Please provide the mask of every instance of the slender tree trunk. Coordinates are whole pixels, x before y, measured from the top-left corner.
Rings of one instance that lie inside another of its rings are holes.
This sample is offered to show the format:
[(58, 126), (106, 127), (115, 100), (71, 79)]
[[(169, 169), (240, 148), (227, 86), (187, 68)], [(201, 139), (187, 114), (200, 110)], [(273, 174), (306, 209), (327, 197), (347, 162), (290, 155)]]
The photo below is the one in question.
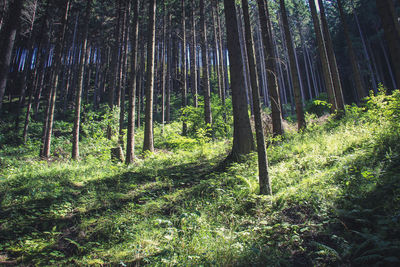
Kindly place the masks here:
[(203, 84), (204, 102), (205, 118), (205, 122), (208, 128), (212, 126), (211, 100), (210, 91), (209, 70), (208, 59), (207, 36), (207, 29), (205, 19), (205, 13), (204, 0), (200, 0), (200, 16), (201, 38), (201, 52), (202, 56)]
[(328, 58), (330, 66), (334, 88), (337, 106), (338, 110), (345, 111), (345, 106), (340, 77), (337, 65), (336, 58), (333, 48), (333, 46), (326, 17), (325, 12), (324, 6), (322, 0), (318, 0), (320, 12), (323, 35), (323, 38), (325, 42)]
[(245, 34), (248, 58), (249, 62), (249, 69), (250, 73), (251, 85), (254, 113), (258, 157), (259, 177), (260, 194), (265, 194), (270, 195), (272, 191), (268, 171), (268, 162), (265, 144), (265, 140), (261, 112), (261, 106), (259, 94), (258, 81), (256, 69), (256, 64), (255, 60), (253, 39), (251, 31), (250, 18), (248, 4), (248, 0), (242, 0), (242, 5), (244, 18)]
[(138, 26), (139, 10), (139, 0), (135, 0), (133, 3), (133, 11), (134, 13), (132, 25), (131, 42), (131, 70), (129, 78), (128, 88), (129, 94), (128, 123), (127, 141), (126, 164), (132, 164), (134, 160), (135, 133), (135, 113), (136, 91), (137, 63), (138, 47), (138, 34), (139, 30)]
[(218, 62), (217, 58), (218, 54), (218, 50), (219, 44), (218, 46), (219, 41), (218, 40), (217, 21), (216, 16), (217, 18), (216, 9), (216, 4), (217, 4), (215, 0), (213, 0), (211, 5), (212, 5), (211, 9), (212, 13), (213, 29), (214, 45), (215, 48), (214, 53), (214, 72), (216, 75), (217, 80), (218, 84), (218, 94), (222, 102), (223, 95), (222, 90), (222, 82), (223, 78), (219, 72)]
[[(186, 23), (185, 4), (185, 0), (181, 0), (182, 16), (181, 20), (182, 26), (182, 58), (181, 63), (182, 73), (181, 78), (182, 76), (182, 108), (185, 108), (187, 105), (187, 73), (186, 75), (187, 70), (186, 59), (187, 55), (186, 50)], [(187, 135), (187, 124), (185, 120), (183, 120), (182, 129), (182, 135), (185, 136)]]
[(221, 78), (221, 86), (222, 100), (222, 104), (225, 105), (226, 91), (225, 73), (225, 69), (223, 55), (222, 38), (221, 25), (219, 13), (219, 4), (218, 6), (219, 1), (215, 0), (214, 2), (215, 8), (217, 25), (218, 41), (218, 49), (219, 69), (219, 75)]
[(90, 12), (92, 0), (88, 0), (86, 6), (85, 22), (83, 23), (84, 27), (83, 42), (82, 47), (82, 54), (80, 59), (80, 63), (78, 78), (78, 85), (75, 97), (75, 114), (73, 132), (72, 159), (77, 160), (79, 159), (79, 141), (80, 119), (82, 95), (84, 79), (83, 81), (85, 63), (87, 54), (86, 52), (88, 39), (88, 33), (90, 16)]
[(318, 49), (322, 64), (322, 68), (324, 80), (327, 91), (329, 102), (331, 105), (331, 110), (332, 112), (338, 108), (337, 105), (332, 77), (331, 72), (330, 66), (328, 61), (328, 57), (324, 41), (323, 40), (320, 24), (317, 13), (315, 2), (314, 0), (309, 0), (309, 4), (313, 21), (317, 42)]
[(154, 153), (153, 132), (153, 105), (154, 83), (154, 64), (155, 42), (155, 27), (156, 5), (156, 0), (149, 0), (149, 25), (148, 29), (147, 52), (147, 73), (146, 96), (145, 126), (144, 139), (143, 152), (149, 151)]
[(280, 99), (279, 90), (277, 82), (276, 71), (274, 59), (274, 54), (272, 40), (271, 23), (269, 17), (269, 13), (267, 3), (262, 0), (257, 0), (259, 12), (259, 17), (262, 35), (262, 43), (263, 45), (265, 65), (267, 69), (267, 77), (269, 96), (270, 101), (271, 105), (271, 113), (273, 128), (273, 134), (274, 136), (283, 134), (282, 121), (282, 116)]
[(198, 94), (197, 73), (197, 58), (196, 54), (197, 50), (196, 29), (195, 8), (194, 3), (196, 2), (192, 1), (191, 14), (192, 25), (191, 34), (192, 39), (191, 44), (190, 50), (191, 70), (190, 69), (191, 75), (191, 89), (193, 100), (193, 106), (197, 108), (198, 106)]
[(352, 41), (351, 41), (349, 28), (346, 19), (341, 0), (337, 0), (338, 7), (341, 21), (342, 22), (343, 30), (345, 35), (346, 41), (348, 47), (348, 51), (350, 58), (354, 79), (355, 84), (358, 96), (358, 101), (359, 101), (367, 95), (367, 94), (363, 86), (362, 81), (361, 74), (359, 69), (357, 60)]
[(250, 121), (248, 113), (248, 105), (244, 88), (244, 82), (243, 63), (241, 55), (238, 24), (234, 0), (224, 0), (227, 37), (227, 43), (229, 54), (229, 62), (232, 97), (232, 101), (234, 122), (234, 132), (232, 152), (228, 157), (229, 160), (240, 160), (240, 156), (249, 153), (255, 149), (253, 137), (251, 130)]
[(50, 98), (48, 109), (48, 116), (46, 116), (46, 122), (44, 125), (44, 131), (43, 148), (41, 152), (41, 157), (45, 158), (49, 158), (50, 154), (52, 130), (54, 118), (54, 113), (56, 101), (57, 89), (58, 85), (61, 66), (62, 53), (63, 49), (69, 11), (70, 9), (70, 0), (63, 1), (65, 7), (65, 11), (62, 18), (60, 27), (61, 27), (56, 43), (54, 55), (53, 79), (51, 79)]
[(9, 7), (7, 20), (6, 21), (4, 27), (2, 27), (2, 34), (1, 36), (3, 40), (0, 40), (1, 49), (0, 52), (0, 112), (2, 112), (2, 108), (3, 98), (5, 93), (11, 60), (12, 53), (14, 46), (16, 36), (20, 21), (20, 18), (23, 5), (23, 0), (14, 0)]
[(297, 121), (299, 130), (304, 129), (306, 126), (304, 115), (303, 106), (301, 99), (300, 83), (299, 78), (298, 71), (296, 67), (296, 61), (295, 57), (293, 44), (289, 26), (289, 24), (285, 5), (284, 0), (280, 0), (280, 6), (285, 37), (288, 51), (290, 66), (291, 77), (293, 82), (294, 91), (294, 95), (296, 107)]
[(400, 28), (398, 20), (397, 22), (398, 17), (395, 11), (393, 1), (391, 0), (376, 0), (376, 4), (379, 16), (380, 16), (383, 29), (384, 29), (384, 36), (388, 44), (390, 56), (396, 79), (396, 82), (399, 86), (400, 82)]

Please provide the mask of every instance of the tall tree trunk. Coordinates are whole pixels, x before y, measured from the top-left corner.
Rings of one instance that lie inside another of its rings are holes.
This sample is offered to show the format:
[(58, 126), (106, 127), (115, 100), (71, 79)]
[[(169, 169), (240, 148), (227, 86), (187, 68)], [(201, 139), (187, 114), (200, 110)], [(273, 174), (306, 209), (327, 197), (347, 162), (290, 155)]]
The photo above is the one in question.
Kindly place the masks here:
[(227, 37), (227, 43), (229, 54), (229, 62), (231, 87), (234, 124), (234, 132), (232, 152), (228, 157), (229, 160), (240, 160), (240, 156), (249, 153), (255, 149), (253, 137), (251, 130), (250, 121), (248, 113), (248, 105), (244, 88), (244, 82), (243, 63), (241, 55), (238, 24), (234, 0), (224, 0), (225, 14)]
[(168, 39), (168, 43), (167, 62), (168, 64), (167, 69), (168, 73), (167, 78), (168, 76), (168, 81), (166, 89), (166, 108), (165, 112), (166, 122), (169, 123), (170, 121), (170, 96), (173, 86), (173, 58), (172, 27), (172, 16), (173, 15), (169, 14), (168, 21), (168, 25), (169, 29), (168, 34), (169, 35)]
[[(185, 108), (187, 105), (187, 73), (186, 75), (187, 70), (186, 59), (187, 55), (186, 50), (186, 23), (185, 4), (185, 0), (181, 0), (181, 5), (182, 11), (181, 16), (182, 16), (181, 20), (182, 26), (182, 58), (181, 62), (182, 76), (181, 74), (182, 80), (182, 108)], [(187, 135), (187, 124), (185, 120), (183, 120), (182, 125), (182, 135), (185, 136)]]
[(259, 94), (258, 81), (256, 69), (256, 64), (255, 60), (253, 39), (251, 31), (250, 18), (248, 4), (248, 0), (242, 0), (242, 5), (244, 18), (245, 34), (250, 75), (253, 104), (257, 146), (258, 158), (259, 178), (260, 194), (265, 194), (270, 195), (272, 190), (268, 172), (268, 162), (265, 144), (264, 130), (263, 129), (261, 106)]
[(225, 69), (223, 55), (222, 38), (221, 25), (219, 13), (219, 2), (218, 0), (214, 0), (215, 9), (216, 15), (217, 26), (218, 40), (218, 49), (219, 69), (219, 75), (221, 78), (221, 86), (222, 100), (222, 104), (225, 105), (226, 91), (225, 73)]
[(397, 20), (398, 17), (395, 11), (393, 1), (391, 0), (376, 0), (376, 4), (378, 11), (378, 13), (381, 19), (382, 26), (384, 30), (384, 36), (388, 44), (390, 57), (392, 62), (392, 64), (394, 71), (397, 85), (400, 85), (400, 32), (399, 27), (400, 29), (399, 23)]
[(293, 44), (289, 26), (289, 24), (285, 5), (284, 0), (280, 0), (280, 7), (282, 16), (282, 20), (285, 36), (286, 42), (289, 58), (291, 77), (293, 82), (293, 88), (296, 107), (296, 111), (298, 127), (299, 130), (304, 129), (306, 126), (304, 115), (303, 106), (301, 99), (300, 83), (299, 78), (298, 71), (296, 67), (296, 61), (295, 57)]
[(269, 97), (271, 105), (271, 113), (273, 129), (273, 134), (274, 136), (283, 134), (282, 121), (282, 115), (281, 108), (279, 91), (277, 81), (275, 64), (274, 59), (274, 54), (272, 40), (271, 23), (269, 18), (268, 3), (263, 0), (257, 0), (259, 12), (259, 17), (262, 35), (262, 43), (263, 45), (265, 65), (267, 69), (267, 81), (268, 85)]
[(205, 122), (208, 128), (212, 126), (211, 100), (210, 93), (209, 69), (208, 59), (207, 36), (207, 29), (205, 19), (205, 13), (204, 0), (200, 0), (200, 16), (201, 38), (201, 52), (202, 56), (203, 84), (204, 102), (205, 118)]
[(3, 99), (5, 93), (11, 60), (12, 53), (14, 46), (16, 36), (20, 21), (20, 18), (24, 0), (15, 0), (10, 4), (8, 12), (7, 19), (3, 28), (0, 43), (1, 47), (0, 54), (0, 112), (2, 111), (2, 107)]
[(127, 141), (126, 164), (131, 164), (134, 160), (135, 133), (135, 113), (136, 91), (137, 63), (138, 47), (138, 34), (139, 30), (138, 26), (139, 10), (139, 0), (135, 0), (133, 3), (133, 11), (134, 13), (132, 25), (131, 42), (131, 60), (130, 62), (131, 66), (131, 70), (129, 78), (128, 89), (129, 100), (128, 115), (128, 124)]
[(81, 106), (83, 86), (84, 80), (83, 81), (85, 63), (87, 54), (86, 51), (87, 50), (88, 34), (90, 16), (90, 12), (92, 0), (88, 0), (86, 8), (85, 20), (83, 24), (84, 26), (83, 40), (82, 49), (82, 54), (80, 58), (80, 64), (78, 76), (78, 86), (76, 91), (75, 100), (75, 114), (74, 118), (73, 137), (72, 155), (72, 159), (77, 160), (79, 159), (79, 140), (80, 120)]
[(156, 0), (149, 0), (149, 21), (147, 47), (147, 72), (146, 95), (145, 125), (143, 152), (149, 151), (154, 153), (153, 132), (153, 105), (154, 83), (154, 64), (155, 42), (155, 28), (156, 6)]
[(197, 50), (196, 29), (195, 7), (194, 5), (195, 1), (192, 1), (191, 12), (191, 38), (192, 36), (190, 51), (191, 49), (190, 57), (191, 63), (190, 61), (191, 69), (190, 71), (191, 75), (191, 91), (193, 99), (193, 106), (197, 108), (198, 106), (198, 94), (197, 73), (197, 58), (196, 54)]
[(217, 58), (218, 54), (218, 50), (219, 44), (218, 46), (219, 41), (218, 40), (217, 21), (216, 16), (217, 18), (216, 9), (216, 2), (217, 1), (213, 0), (211, 5), (212, 17), (213, 25), (214, 49), (215, 47), (214, 54), (214, 72), (216, 75), (217, 80), (218, 84), (218, 94), (222, 102), (223, 95), (222, 97), (222, 82), (223, 78), (219, 72), (218, 62)]
[(345, 106), (340, 77), (337, 65), (336, 58), (333, 48), (333, 46), (326, 17), (325, 12), (324, 6), (322, 0), (318, 0), (319, 4), (320, 14), (323, 33), (323, 38), (325, 42), (328, 58), (330, 66), (334, 88), (337, 106), (338, 110), (345, 112)]
[(48, 113), (46, 117), (46, 121), (44, 125), (44, 129), (43, 148), (41, 151), (41, 157), (45, 158), (49, 158), (50, 154), (52, 130), (54, 118), (54, 113), (56, 101), (57, 89), (59, 81), (59, 76), (61, 67), (62, 53), (65, 39), (65, 35), (67, 26), (67, 21), (70, 8), (70, 0), (64, 0), (63, 2), (65, 7), (63, 15), (61, 22), (59, 33), (57, 38), (53, 61), (54, 66), (53, 69), (53, 79), (51, 79), (50, 96), (48, 106)]
[(322, 68), (324, 80), (327, 91), (328, 96), (328, 100), (331, 105), (331, 110), (332, 112), (338, 108), (337, 105), (334, 88), (331, 72), (330, 66), (328, 61), (328, 57), (324, 41), (323, 40), (320, 24), (317, 13), (315, 2), (314, 0), (309, 0), (309, 4), (311, 12), (317, 42), (318, 50), (322, 64)]
[(346, 19), (341, 0), (337, 0), (338, 7), (341, 21), (342, 23), (343, 29), (345, 36), (351, 63), (354, 77), (354, 81), (356, 88), (358, 96), (358, 101), (359, 101), (366, 96), (367, 96), (367, 92), (363, 86), (362, 81), (361, 74), (359, 69), (357, 60), (352, 41), (351, 41), (349, 28)]

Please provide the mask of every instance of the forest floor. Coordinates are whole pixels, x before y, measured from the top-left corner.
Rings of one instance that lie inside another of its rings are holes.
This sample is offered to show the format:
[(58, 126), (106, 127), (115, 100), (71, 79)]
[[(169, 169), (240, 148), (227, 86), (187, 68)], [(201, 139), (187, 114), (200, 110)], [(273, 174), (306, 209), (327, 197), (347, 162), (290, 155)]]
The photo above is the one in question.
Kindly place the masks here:
[[(0, 265), (113, 265), (128, 266), (149, 265), (286, 266), (323, 266), (342, 265), (363, 266), (373, 264), (398, 267), (400, 258), (400, 93), (389, 96), (380, 95), (369, 100), (364, 108), (348, 107), (346, 115), (340, 119), (330, 117), (323, 123), (309, 117), (307, 130), (301, 133), (289, 131), (281, 138), (268, 147), (269, 168), (274, 196), (258, 196), (257, 162), (255, 153), (223, 170), (217, 167), (226, 156), (231, 145), (231, 140), (217, 140), (206, 142), (179, 135), (180, 123), (176, 122), (166, 126), (163, 135), (158, 125), (155, 130), (156, 153), (139, 157), (133, 165), (128, 167), (110, 159), (110, 142), (104, 136), (105, 122), (89, 116), (84, 123), (81, 145), (81, 160), (77, 162), (70, 160), (71, 123), (60, 121), (56, 123), (52, 149), (54, 158), (45, 161), (38, 158), (40, 143), (40, 123), (33, 124), (31, 137), (26, 145), (11, 144), (11, 123), (1, 123), (0, 137)], [(137, 134), (137, 148), (142, 145), (140, 130)]]

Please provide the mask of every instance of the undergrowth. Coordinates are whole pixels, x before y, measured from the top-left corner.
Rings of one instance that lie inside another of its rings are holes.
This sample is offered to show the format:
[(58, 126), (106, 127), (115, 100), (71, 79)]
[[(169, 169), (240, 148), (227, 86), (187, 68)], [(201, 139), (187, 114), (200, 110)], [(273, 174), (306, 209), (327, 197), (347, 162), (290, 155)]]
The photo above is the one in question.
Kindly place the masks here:
[[(241, 266), (245, 265), (294, 266), (368, 265), (395, 266), (399, 264), (400, 194), (400, 94), (398, 90), (388, 96), (382, 89), (380, 95), (369, 97), (363, 107), (348, 106), (343, 118), (325, 117), (325, 122), (314, 115), (308, 115), (308, 129), (301, 133), (289, 132), (268, 147), (269, 169), (272, 182), (273, 196), (258, 196), (257, 162), (255, 153), (247, 156), (242, 163), (231, 164), (224, 172), (216, 168), (228, 153), (231, 140), (208, 138), (191, 123), (192, 136), (184, 137), (180, 135), (181, 122), (155, 127), (155, 154), (138, 155), (134, 165), (129, 166), (111, 161), (110, 149), (117, 142), (104, 137), (107, 118), (112, 120), (113, 115), (89, 113), (83, 127), (84, 136), (81, 141), (82, 161), (76, 162), (69, 160), (72, 123), (62, 121), (55, 124), (57, 135), (52, 144), (53, 158), (46, 162), (37, 157), (40, 145), (40, 123), (34, 123), (29, 141), (24, 145), (9, 145), (8, 123), (1, 124), (0, 145), (0, 263), (20, 265), (141, 265), (148, 264), (157, 266), (188, 265)], [(138, 129), (136, 148), (140, 152), (143, 132)]]

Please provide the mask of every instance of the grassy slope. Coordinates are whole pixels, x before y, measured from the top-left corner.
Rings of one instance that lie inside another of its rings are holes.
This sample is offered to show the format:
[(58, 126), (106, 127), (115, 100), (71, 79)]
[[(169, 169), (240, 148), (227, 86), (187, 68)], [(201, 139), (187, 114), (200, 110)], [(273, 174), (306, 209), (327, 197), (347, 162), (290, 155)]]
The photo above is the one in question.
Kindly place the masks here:
[(53, 143), (57, 156), (50, 162), (37, 160), (39, 143), (32, 141), (24, 146), (3, 146), (0, 152), (0, 263), (21, 264), (33, 263), (39, 265), (69, 264), (90, 265), (113, 264), (129, 265), (149, 263), (153, 265), (266, 265), (360, 265), (376, 263), (395, 266), (399, 262), (400, 210), (400, 144), (399, 121), (380, 106), (377, 98), (368, 113), (351, 107), (346, 117), (338, 121), (330, 118), (323, 125), (309, 124), (308, 130), (301, 134), (287, 133), (284, 139), (269, 147), (270, 170), (274, 197), (257, 196), (257, 169), (255, 155), (250, 155), (243, 163), (231, 165), (224, 173), (214, 169), (227, 153), (229, 142), (221, 141), (204, 144), (192, 139), (180, 137), (177, 133), (178, 123), (167, 126), (164, 137), (156, 131), (158, 152), (138, 160), (134, 166), (127, 167), (109, 160), (109, 148), (112, 144), (101, 136), (101, 125), (93, 123), (86, 127), (88, 132), (82, 141), (82, 153), (85, 159), (79, 162), (71, 162), (66, 159), (70, 146), (68, 132), (71, 125), (61, 122), (56, 128), (60, 133)]

